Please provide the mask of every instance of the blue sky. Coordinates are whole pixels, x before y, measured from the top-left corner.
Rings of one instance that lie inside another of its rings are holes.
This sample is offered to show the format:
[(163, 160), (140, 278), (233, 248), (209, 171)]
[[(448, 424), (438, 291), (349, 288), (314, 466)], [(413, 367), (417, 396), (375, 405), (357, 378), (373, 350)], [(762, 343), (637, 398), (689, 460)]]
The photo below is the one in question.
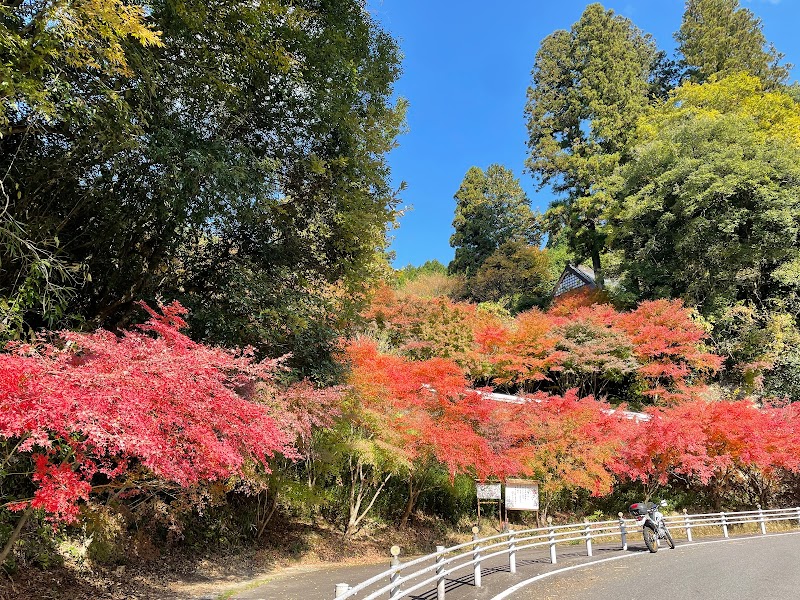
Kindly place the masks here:
[[(447, 265), (454, 253), (449, 244), (454, 207), (453, 196), (469, 167), (500, 163), (513, 170), (532, 200), (532, 206), (544, 210), (552, 197), (547, 189), (537, 193), (530, 175), (523, 172), (526, 135), (523, 108), (535, 54), (542, 39), (557, 29), (568, 29), (579, 17), (588, 2), (571, 0), (497, 0), (368, 0), (368, 9), (400, 43), (404, 56), (403, 73), (395, 92), (409, 100), (408, 129), (389, 159), (395, 184), (405, 181), (409, 187), (402, 193), (403, 204), (412, 208), (400, 219), (400, 228), (392, 232), (395, 268), (437, 259)], [(653, 35), (660, 49), (674, 50), (673, 32), (679, 28), (684, 5), (683, 0), (630, 0), (606, 2), (602, 5), (630, 18), (639, 28)], [(800, 16), (800, 0), (747, 0), (740, 2), (763, 20), (765, 36), (793, 63), (800, 63), (800, 36), (796, 35)], [(794, 68), (792, 80), (798, 79), (800, 69)]]

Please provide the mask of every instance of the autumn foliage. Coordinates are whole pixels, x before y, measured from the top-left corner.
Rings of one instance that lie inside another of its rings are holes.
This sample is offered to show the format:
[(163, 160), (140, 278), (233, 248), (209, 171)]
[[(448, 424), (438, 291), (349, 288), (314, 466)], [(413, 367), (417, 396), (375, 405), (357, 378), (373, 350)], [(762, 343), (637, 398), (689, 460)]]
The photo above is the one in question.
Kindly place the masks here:
[(800, 471), (800, 439), (797, 435), (800, 424), (800, 412), (795, 405), (758, 408), (748, 401), (731, 402), (694, 400), (681, 403), (670, 407), (649, 409), (650, 420), (628, 430), (622, 445), (610, 465), (612, 471), (620, 477), (641, 482), (649, 492), (668, 483), (670, 477), (676, 475), (703, 485), (722, 480), (736, 469), (756, 469), (769, 475), (779, 469), (794, 472)]
[[(647, 494), (677, 478), (720, 494), (733, 475), (768, 477), (800, 470), (800, 412), (794, 405), (757, 407), (750, 401), (726, 402), (714, 397), (706, 383), (722, 361), (705, 347), (705, 331), (680, 302), (660, 300), (624, 312), (590, 298), (573, 297), (549, 311), (531, 310), (513, 318), (501, 311), (440, 298), (399, 297), (387, 288), (378, 293), (360, 334), (342, 343), (342, 360), (349, 374), (346, 387), (320, 390), (305, 381), (287, 388), (274, 382), (281, 360), (258, 361), (248, 352), (234, 352), (193, 342), (183, 332), (185, 311), (178, 303), (152, 310), (146, 323), (119, 335), (101, 330), (94, 333), (59, 332), (40, 337), (36, 343), (11, 345), (0, 361), (0, 439), (8, 453), (5, 462), (26, 470), (28, 497), (19, 495), (3, 506), (11, 510), (40, 509), (52, 523), (75, 521), (81, 503), (112, 489), (121, 494), (137, 494), (142, 481), (180, 489), (236, 478), (243, 492), (270, 501), (257, 529), (262, 532), (288, 479), (305, 468), (309, 488), (320, 477), (342, 488), (344, 534), (357, 532), (391, 481), (403, 482), (408, 501), (400, 523), (405, 523), (436, 471), (479, 478), (529, 477), (538, 480), (545, 510), (563, 494), (605, 496), (621, 481), (633, 482)], [(513, 403), (490, 394), (495, 390), (516, 393)], [(626, 412), (626, 400), (643, 407), (641, 413)], [(277, 463), (284, 472), (269, 473)]]
[(453, 302), (445, 298), (419, 298), (407, 295), (399, 296), (387, 287), (378, 292), (367, 314), (367, 332), (385, 341), (395, 351), (411, 359), (439, 357), (454, 359), (472, 380), (510, 391), (563, 393), (575, 387), (584, 395), (613, 395), (615, 385), (627, 380), (643, 404), (680, 401), (697, 396), (709, 376), (721, 367), (721, 358), (708, 351), (704, 343), (707, 333), (680, 301), (659, 300), (641, 303), (634, 311), (620, 312), (602, 301), (604, 296), (593, 293), (571, 293), (546, 312), (534, 309), (512, 317), (499, 315), (476, 305)]
[(349, 344), (347, 353), (352, 366), (351, 382), (362, 409), (377, 417), (383, 435), (409, 463), (434, 457), (452, 473), (467, 472), (483, 477), (494, 474), (503, 474), (505, 459), (493, 451), (490, 438), (485, 431), (498, 405), (470, 388), (463, 372), (453, 361), (440, 357), (417, 362), (397, 355), (381, 353), (372, 340), (360, 339)]
[(277, 365), (276, 361), (257, 362), (246, 353), (236, 353), (195, 343), (182, 333), (184, 309), (175, 303), (157, 312), (145, 306), (151, 318), (144, 324), (120, 336), (101, 330), (91, 334), (61, 332), (51, 340), (33, 344), (16, 344), (0, 363), (0, 437), (14, 441), (16, 455), (31, 454), (35, 465), (32, 478), (37, 487), (32, 499), (11, 504), (12, 510), (31, 506), (44, 509), (53, 520), (74, 521), (78, 500), (87, 499), (93, 485), (122, 480), (128, 469), (142, 467), (160, 479), (185, 487), (201, 482), (224, 479), (240, 472), (247, 459), (263, 462), (276, 453), (293, 456), (292, 437), (277, 421), (275, 409), (256, 401), (260, 387), (269, 384)]
[[(546, 499), (565, 491), (582, 489), (599, 496), (609, 493), (617, 481), (641, 482), (647, 494), (676, 476), (705, 486), (731, 469), (799, 470), (794, 434), (799, 421), (795, 408), (758, 408), (751, 402), (716, 402), (707, 385), (711, 375), (722, 367), (722, 359), (708, 350), (705, 329), (680, 301), (645, 301), (631, 311), (618, 311), (597, 294), (572, 294), (547, 311), (531, 310), (512, 317), (442, 298), (397, 297), (388, 287), (378, 294), (369, 313), (367, 332), (381, 340), (382, 353), (376, 342), (360, 339), (349, 346), (354, 389), (398, 438), (398, 444), (412, 459), (425, 450), (453, 472), (467, 472), (479, 477), (521, 475), (538, 479)], [(480, 401), (471, 387), (485, 385), (518, 394), (518, 404)], [(645, 413), (633, 419), (619, 401), (633, 401), (645, 408)], [(424, 360), (417, 352), (425, 347)]]

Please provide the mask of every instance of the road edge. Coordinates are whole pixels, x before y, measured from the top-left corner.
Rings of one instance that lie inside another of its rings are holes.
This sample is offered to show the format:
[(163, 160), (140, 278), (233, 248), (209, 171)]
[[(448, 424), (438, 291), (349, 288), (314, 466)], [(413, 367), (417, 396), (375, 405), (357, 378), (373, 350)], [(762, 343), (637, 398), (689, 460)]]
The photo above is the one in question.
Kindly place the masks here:
[[(492, 597), (491, 600), (503, 600), (525, 587), (548, 577), (574, 570), (607, 562), (638, 556), (648, 556), (649, 552), (640, 552), (601, 559), (561, 568), (542, 574), (520, 582), (498, 594)], [(739, 536), (718, 540), (714, 540), (695, 542), (689, 542), (678, 545), (675, 549), (718, 543), (727, 543), (737, 541), (742, 541), (790, 535), (800, 535), (800, 531), (789, 532), (773, 533), (765, 535)]]

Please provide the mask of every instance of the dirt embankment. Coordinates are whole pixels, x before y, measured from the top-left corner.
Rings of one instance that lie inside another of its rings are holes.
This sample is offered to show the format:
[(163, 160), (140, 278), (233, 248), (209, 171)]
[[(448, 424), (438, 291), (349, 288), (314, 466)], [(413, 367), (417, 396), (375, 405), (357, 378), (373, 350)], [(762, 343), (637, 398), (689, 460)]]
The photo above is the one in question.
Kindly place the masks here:
[(202, 552), (189, 553), (180, 546), (160, 549), (150, 560), (133, 560), (119, 566), (102, 566), (65, 557), (64, 566), (46, 569), (26, 567), (10, 574), (3, 574), (0, 583), (0, 600), (209, 600), (217, 598), (227, 590), (277, 576), (287, 569), (335, 564), (339, 565), (372, 564), (387, 561), (391, 545), (400, 545), (405, 556), (433, 551), (437, 544), (452, 545), (467, 539), (467, 534), (446, 527), (441, 523), (422, 523), (403, 530), (388, 526), (380, 527), (345, 541), (337, 531), (318, 526), (294, 523), (281, 526), (269, 533), (258, 543), (234, 549), (209, 548)]

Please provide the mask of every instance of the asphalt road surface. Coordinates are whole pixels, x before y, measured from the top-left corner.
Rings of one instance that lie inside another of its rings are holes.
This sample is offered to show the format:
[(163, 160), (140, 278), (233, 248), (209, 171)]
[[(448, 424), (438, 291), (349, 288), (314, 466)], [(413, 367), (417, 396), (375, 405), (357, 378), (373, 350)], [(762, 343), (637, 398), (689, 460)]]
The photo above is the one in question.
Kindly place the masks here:
[(656, 598), (666, 598), (672, 600), (789, 600), (800, 599), (800, 534), (785, 534), (718, 542), (682, 543), (673, 551), (663, 545), (657, 554), (641, 553), (619, 560), (615, 560), (584, 567), (538, 580), (507, 596), (509, 600), (650, 600)]

